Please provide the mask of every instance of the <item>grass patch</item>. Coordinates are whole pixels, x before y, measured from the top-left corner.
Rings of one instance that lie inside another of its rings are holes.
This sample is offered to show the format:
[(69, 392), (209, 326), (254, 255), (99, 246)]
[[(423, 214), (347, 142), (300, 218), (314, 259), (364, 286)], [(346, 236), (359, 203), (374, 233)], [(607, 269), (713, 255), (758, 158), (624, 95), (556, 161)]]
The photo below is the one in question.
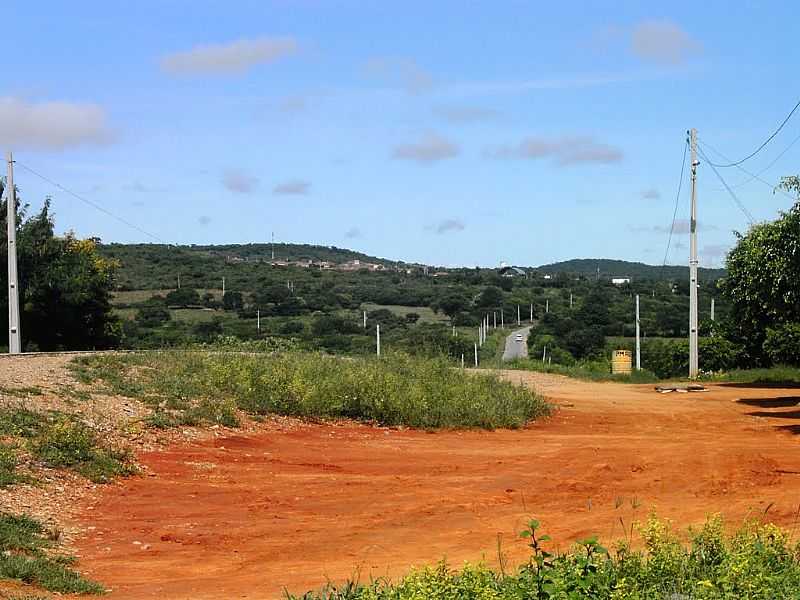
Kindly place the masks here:
[(78, 368), (88, 377), (103, 381), (114, 393), (136, 396), (162, 412), (155, 412), (150, 423), (165, 427), (171, 420), (196, 417), (202, 421), (221, 422), (235, 416), (234, 407), (254, 415), (278, 414), (314, 418), (348, 418), (393, 426), (403, 425), (422, 428), (479, 427), (483, 428), (520, 427), (530, 420), (548, 413), (549, 408), (543, 399), (528, 389), (503, 381), (492, 375), (467, 376), (445, 359), (423, 359), (400, 354), (390, 354), (380, 358), (343, 359), (314, 353), (290, 352), (258, 356), (199, 352), (171, 352), (79, 357)]
[(4, 395), (19, 398), (26, 398), (32, 396), (39, 396), (44, 394), (44, 390), (38, 387), (31, 386), (21, 387), (10, 387), (0, 386), (0, 395)]
[(0, 578), (18, 580), (28, 584), (34, 584), (53, 592), (63, 593), (98, 594), (104, 591), (101, 585), (86, 579), (68, 567), (75, 560), (70, 557), (53, 553), (55, 543), (59, 537), (57, 531), (48, 530), (40, 523), (24, 515), (20, 516), (0, 512)]
[[(0, 436), (4, 436), (23, 439), (28, 450), (34, 458), (47, 466), (55, 468), (72, 468), (95, 483), (107, 483), (116, 477), (129, 475), (134, 472), (128, 450), (102, 445), (93, 430), (73, 417), (58, 413), (43, 414), (20, 408), (0, 408)], [(9, 478), (5, 485), (9, 485), (20, 479), (10, 480), (13, 475), (11, 450), (6, 451), (6, 464), (9, 469), (3, 470), (2, 449), (0, 445), (0, 483), (4, 480), (2, 475), (5, 471)], [(16, 460), (15, 453), (12, 460)]]
[(788, 366), (776, 366), (771, 368), (749, 369), (739, 369), (730, 371), (710, 377), (709, 380), (714, 381), (718, 381), (780, 387), (800, 387), (800, 368)]
[(641, 549), (634, 550), (629, 540), (618, 542), (609, 550), (600, 545), (595, 537), (579, 541), (569, 551), (560, 553), (548, 551), (552, 544), (547, 536), (540, 535), (538, 522), (532, 520), (523, 534), (531, 549), (531, 559), (516, 570), (507, 570), (502, 561), (499, 572), (482, 565), (466, 565), (460, 570), (453, 570), (443, 562), (435, 566), (415, 570), (395, 583), (382, 579), (363, 584), (351, 581), (339, 586), (328, 585), (319, 592), (309, 592), (301, 596), (286, 594), (288, 600), (345, 600), (490, 599), (494, 600), (595, 599), (641, 600), (652, 599), (724, 599), (743, 598), (758, 599), (797, 598), (800, 587), (800, 556), (797, 545), (792, 544), (787, 533), (772, 525), (750, 522), (729, 536), (725, 534), (721, 518), (711, 518), (699, 530), (689, 531), (689, 544), (683, 544), (667, 523), (651, 517), (639, 530), (642, 542)]
[(611, 374), (610, 367), (607, 361), (589, 362), (580, 362), (573, 365), (545, 364), (539, 360), (531, 359), (516, 359), (503, 364), (505, 368), (525, 370), (563, 375), (577, 379), (592, 381), (610, 381), (626, 383), (652, 383), (661, 381), (656, 375), (645, 369), (632, 371), (630, 375)]
[(8, 444), (0, 444), (0, 489), (30, 479), (17, 473), (16, 469), (18, 465), (18, 460), (16, 447)]

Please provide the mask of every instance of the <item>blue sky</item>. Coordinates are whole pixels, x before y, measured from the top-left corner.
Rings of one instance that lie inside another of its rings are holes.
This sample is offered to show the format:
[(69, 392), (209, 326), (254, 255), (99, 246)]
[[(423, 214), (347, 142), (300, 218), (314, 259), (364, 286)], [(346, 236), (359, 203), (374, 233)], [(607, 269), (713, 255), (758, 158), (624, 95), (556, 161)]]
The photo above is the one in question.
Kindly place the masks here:
[[(413, 2), (231, 1), (49, 2), (46, 9), (29, 2), (6, 0), (3, 7), (6, 60), (0, 92), (0, 147), (13, 150), (18, 161), (169, 243), (267, 242), (273, 230), (278, 240), (344, 246), (385, 257), (448, 265), (537, 264), (578, 257), (622, 258), (660, 264), (663, 259), (677, 189), (686, 128), (697, 127), (701, 139), (735, 160), (748, 153), (772, 132), (800, 97), (794, 75), (800, 56), (796, 33), (796, 5), (791, 2), (557, 2)], [(121, 243), (153, 239), (43, 182), (20, 166), (15, 179), (32, 206), (51, 194), (58, 228)], [(700, 165), (698, 179), (701, 263), (716, 266), (747, 222), (707, 165)], [(721, 171), (756, 220), (772, 219), (792, 201), (769, 188), (781, 175), (798, 173), (799, 142), (755, 180), (735, 168)], [(800, 135), (799, 114), (763, 152), (742, 166), (759, 174)], [(688, 239), (678, 232), (668, 262), (686, 262)], [(681, 199), (679, 219), (688, 218), (688, 184)]]

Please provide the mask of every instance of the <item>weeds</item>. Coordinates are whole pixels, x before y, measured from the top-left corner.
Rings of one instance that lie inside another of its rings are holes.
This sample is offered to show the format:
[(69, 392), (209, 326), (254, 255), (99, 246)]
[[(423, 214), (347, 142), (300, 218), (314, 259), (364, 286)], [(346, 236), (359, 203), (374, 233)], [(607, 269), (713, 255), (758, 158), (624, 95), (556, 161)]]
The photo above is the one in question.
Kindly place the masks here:
[(605, 361), (587, 361), (579, 362), (573, 365), (545, 364), (538, 360), (532, 359), (517, 359), (504, 363), (506, 368), (525, 370), (563, 375), (577, 379), (593, 381), (613, 381), (625, 383), (652, 383), (660, 380), (656, 375), (645, 369), (633, 370), (630, 375), (611, 374), (609, 362)]
[(32, 396), (38, 396), (44, 394), (44, 390), (38, 387), (10, 387), (0, 386), (0, 395), (4, 395), (19, 398), (26, 398)]
[(27, 479), (17, 474), (16, 470), (18, 463), (18, 459), (15, 447), (7, 444), (0, 444), (0, 489), (21, 481)]
[(349, 418), (392, 426), (403, 425), (424, 428), (473, 427), (520, 427), (530, 420), (548, 413), (549, 407), (540, 397), (528, 389), (503, 381), (492, 375), (466, 375), (443, 359), (424, 359), (396, 353), (379, 358), (343, 359), (319, 354), (296, 352), (257, 355), (199, 352), (172, 352), (83, 357), (77, 359), (75, 368), (83, 378), (102, 381), (112, 393), (135, 397), (151, 405), (155, 410), (149, 422), (158, 428), (188, 422), (211, 422), (235, 425), (235, 408), (254, 415), (278, 414), (314, 418)]
[(29, 584), (34, 584), (50, 591), (62, 593), (98, 594), (104, 591), (100, 585), (84, 578), (78, 573), (68, 567), (74, 561), (71, 557), (53, 554), (54, 544), (58, 536), (56, 532), (50, 531), (40, 523), (26, 516), (19, 516), (0, 512), (0, 578), (13, 579)]
[(746, 598), (768, 600), (780, 598), (797, 598), (800, 587), (800, 548), (789, 543), (787, 533), (773, 525), (750, 522), (731, 535), (725, 535), (722, 519), (713, 516), (698, 531), (690, 531), (689, 545), (682, 544), (666, 522), (651, 517), (638, 528), (644, 544), (641, 550), (632, 551), (627, 541), (619, 542), (613, 551), (608, 551), (593, 538), (579, 541), (566, 553), (553, 553), (542, 547), (549, 539), (539, 534), (539, 523), (533, 519), (521, 535), (530, 543), (532, 558), (514, 573), (498, 573), (483, 565), (465, 565), (461, 571), (452, 570), (444, 563), (412, 572), (395, 584), (382, 579), (365, 584), (350, 582), (338, 587), (330, 585), (318, 592), (309, 592), (302, 596), (285, 595), (290, 600), (414, 600), (424, 598), (450, 599), (457, 598), (504, 600), (597, 599), (623, 600), (674, 599), (719, 599)]
[[(55, 468), (72, 468), (95, 483), (106, 483), (118, 476), (125, 476), (134, 472), (129, 454), (126, 450), (111, 447), (101, 444), (93, 430), (73, 417), (58, 413), (43, 414), (20, 408), (0, 408), (0, 436), (23, 439), (32, 457), (47, 466)], [(16, 465), (16, 454), (7, 447), (0, 446), (0, 487), (22, 480), (13, 472)]]

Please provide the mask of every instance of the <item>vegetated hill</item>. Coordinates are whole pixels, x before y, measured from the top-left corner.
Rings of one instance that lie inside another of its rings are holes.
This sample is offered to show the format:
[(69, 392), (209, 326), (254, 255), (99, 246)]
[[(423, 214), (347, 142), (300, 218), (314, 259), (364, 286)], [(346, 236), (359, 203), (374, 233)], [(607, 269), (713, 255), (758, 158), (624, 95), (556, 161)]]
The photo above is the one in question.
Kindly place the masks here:
[[(215, 281), (224, 276), (235, 276), (236, 272), (242, 270), (237, 265), (245, 267), (271, 261), (272, 245), (268, 243), (253, 244), (204, 245), (129, 244), (112, 243), (98, 245), (101, 255), (119, 260), (120, 267), (117, 277), (118, 287), (122, 289), (157, 289), (174, 287), (178, 276), (187, 284), (198, 285), (212, 277)], [(338, 264), (356, 260), (366, 263), (382, 264), (388, 267), (399, 263), (351, 250), (328, 246), (276, 243), (274, 247), (275, 259), (279, 261), (298, 261), (302, 260), (325, 261)]]
[[(600, 276), (604, 278), (615, 277), (630, 277), (634, 279), (685, 279), (689, 277), (688, 266), (671, 265), (661, 266), (629, 261), (609, 259), (573, 259), (540, 266), (537, 270), (548, 273), (567, 273), (589, 277), (596, 276), (598, 267), (600, 271)], [(699, 268), (699, 281), (711, 281), (719, 279), (725, 276), (725, 269)]]

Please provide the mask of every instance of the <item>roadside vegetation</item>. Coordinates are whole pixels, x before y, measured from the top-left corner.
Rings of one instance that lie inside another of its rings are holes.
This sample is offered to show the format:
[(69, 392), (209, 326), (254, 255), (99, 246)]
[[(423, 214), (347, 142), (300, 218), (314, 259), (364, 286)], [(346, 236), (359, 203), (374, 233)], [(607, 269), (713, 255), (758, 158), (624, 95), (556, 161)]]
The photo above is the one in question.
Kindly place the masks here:
[(0, 579), (18, 580), (27, 584), (32, 584), (52, 592), (73, 594), (99, 594), (105, 592), (102, 586), (85, 578), (71, 568), (75, 561), (73, 557), (58, 552), (57, 543), (61, 533), (56, 529), (50, 529), (30, 517), (0, 512)]
[(31, 480), (17, 473), (20, 452), (24, 451), (32, 461), (51, 468), (65, 468), (73, 470), (95, 483), (108, 483), (116, 477), (132, 474), (134, 470), (130, 454), (125, 448), (119, 448), (103, 443), (93, 430), (74, 416), (55, 412), (41, 413), (18, 407), (2, 407), (0, 411), (0, 440), (11, 440), (0, 445), (0, 487)]
[(731, 534), (725, 534), (722, 520), (718, 517), (711, 518), (700, 529), (689, 532), (689, 544), (684, 544), (668, 523), (652, 517), (640, 526), (641, 546), (632, 544), (632, 538), (618, 542), (609, 550), (599, 544), (596, 537), (578, 541), (569, 552), (559, 553), (547, 550), (553, 546), (548, 536), (541, 534), (539, 521), (532, 520), (521, 534), (531, 547), (531, 559), (516, 570), (508, 570), (501, 554), (499, 570), (493, 570), (482, 564), (465, 566), (459, 570), (451, 569), (446, 563), (415, 570), (395, 583), (382, 579), (363, 584), (352, 581), (339, 586), (329, 585), (319, 591), (297, 596), (287, 593), (288, 600), (400, 600), (470, 598), (492, 600), (599, 599), (628, 600), (667, 599), (721, 599), (744, 598), (770, 600), (778, 598), (796, 598), (800, 585), (800, 548), (790, 540), (789, 535), (776, 526), (750, 522)]
[(377, 358), (344, 359), (316, 353), (286, 352), (269, 354), (175, 351), (81, 357), (74, 361), (74, 370), (84, 382), (101, 380), (111, 393), (138, 398), (155, 408), (151, 423), (157, 426), (196, 422), (236, 425), (236, 409), (254, 415), (278, 414), (308, 418), (334, 419), (347, 418), (389, 426), (405, 426), (430, 429), (470, 427), (487, 428), (515, 428), (548, 413), (549, 407), (542, 398), (527, 388), (509, 383), (491, 375), (467, 375), (443, 358), (424, 358), (395, 353)]

